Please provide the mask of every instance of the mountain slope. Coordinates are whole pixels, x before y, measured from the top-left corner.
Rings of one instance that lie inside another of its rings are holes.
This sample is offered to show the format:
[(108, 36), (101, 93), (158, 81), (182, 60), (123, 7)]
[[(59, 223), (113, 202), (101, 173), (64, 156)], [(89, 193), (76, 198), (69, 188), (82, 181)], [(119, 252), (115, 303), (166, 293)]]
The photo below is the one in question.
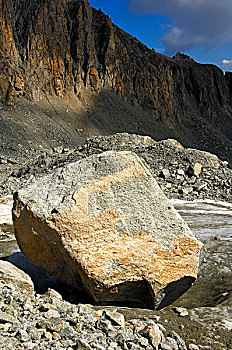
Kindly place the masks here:
[[(148, 48), (137, 40), (113, 24), (109, 17), (91, 7), (87, 0), (0, 0), (1, 35), (0, 40), (0, 99), (6, 115), (4, 123), (9, 123), (8, 118), (15, 119), (13, 106), (21, 100), (22, 109), (18, 115), (30, 113), (22, 104), (27, 100), (33, 103), (44, 124), (45, 130), (49, 125), (50, 119), (59, 124), (59, 131), (62, 135), (57, 142), (77, 143), (79, 138), (93, 134), (105, 134), (121, 131), (126, 131), (147, 134), (155, 138), (173, 136), (185, 145), (208, 150), (217, 154), (222, 158), (232, 159), (232, 73), (224, 73), (216, 66), (198, 64), (184, 55), (179, 54), (172, 58), (165, 57)], [(64, 99), (71, 94), (71, 115), (63, 114)], [(45, 106), (47, 99), (52, 106), (51, 111)], [(48, 138), (48, 146), (52, 144), (52, 137)], [(30, 122), (29, 118), (25, 126), (27, 130)], [(39, 137), (43, 143), (43, 132)], [(80, 128), (85, 131), (80, 135)], [(74, 126), (70, 130), (69, 123)]]

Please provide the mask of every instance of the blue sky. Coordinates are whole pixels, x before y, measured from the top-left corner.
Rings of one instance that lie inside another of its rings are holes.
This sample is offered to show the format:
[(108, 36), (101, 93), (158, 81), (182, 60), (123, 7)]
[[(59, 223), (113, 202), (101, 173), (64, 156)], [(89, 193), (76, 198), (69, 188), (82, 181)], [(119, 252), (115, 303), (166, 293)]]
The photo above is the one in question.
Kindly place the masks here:
[(226, 70), (232, 70), (232, 0), (120, 0), (116, 1), (102, 0), (89, 0), (91, 5), (109, 15), (114, 23), (132, 35), (136, 37), (150, 48), (154, 48), (158, 52), (171, 56), (178, 51), (188, 54), (198, 62), (215, 64)]

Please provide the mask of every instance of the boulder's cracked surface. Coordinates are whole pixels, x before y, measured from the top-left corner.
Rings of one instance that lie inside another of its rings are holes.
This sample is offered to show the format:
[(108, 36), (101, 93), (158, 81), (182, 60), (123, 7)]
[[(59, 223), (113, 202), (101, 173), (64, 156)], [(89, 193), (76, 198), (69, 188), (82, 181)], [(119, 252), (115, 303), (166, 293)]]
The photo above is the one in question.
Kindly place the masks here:
[(32, 263), (45, 269), (53, 275), (69, 284), (80, 287), (84, 286), (96, 301), (121, 302), (133, 302), (151, 308), (160, 308), (172, 302), (190, 287), (197, 275), (199, 252), (201, 244), (194, 236), (160, 189), (146, 163), (133, 153), (109, 151), (68, 165), (36, 180), (14, 195), (13, 217), (16, 237), (22, 251)]

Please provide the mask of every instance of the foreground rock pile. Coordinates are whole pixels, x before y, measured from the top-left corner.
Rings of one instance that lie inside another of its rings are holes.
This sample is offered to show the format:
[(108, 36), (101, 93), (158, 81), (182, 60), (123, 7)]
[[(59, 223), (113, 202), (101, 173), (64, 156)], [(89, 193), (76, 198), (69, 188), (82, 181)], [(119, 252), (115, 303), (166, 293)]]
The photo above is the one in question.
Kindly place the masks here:
[[(48, 349), (89, 349), (85, 342), (89, 343), (91, 349), (108, 349), (111, 342), (113, 347), (117, 343), (116, 349), (146, 349), (149, 344), (152, 350), (152, 332), (139, 332), (148, 325), (156, 330), (158, 325), (162, 340), (157, 349), (174, 350), (180, 349), (199, 350), (226, 350), (231, 349), (230, 331), (219, 325), (227, 321), (229, 326), (229, 315), (225, 318), (225, 312), (230, 309), (226, 301), (216, 307), (203, 307), (185, 310), (181, 307), (167, 307), (159, 311), (144, 310), (136, 308), (93, 306), (82, 304), (91, 301), (84, 301), (82, 296), (78, 296), (74, 306), (73, 294), (70, 294), (70, 286), (65, 290), (58, 285), (39, 269), (31, 266), (25, 257), (20, 253), (15, 253), (5, 261), (0, 260), (0, 350), (21, 349), (37, 350)], [(192, 296), (188, 301), (190, 295), (186, 293), (184, 297), (189, 307), (189, 302), (199, 305), (199, 296), (203, 306), (210, 293), (216, 293), (215, 298), (219, 297), (215, 286), (221, 283), (221, 289), (222, 299), (231, 286), (225, 283), (226, 279), (224, 272), (225, 268), (229, 269), (231, 265), (231, 248), (227, 246), (226, 242), (214, 241), (214, 247), (209, 258), (206, 254), (203, 259), (200, 271), (200, 278), (189, 291)], [(123, 321), (125, 316), (125, 327), (120, 327), (112, 321), (112, 313), (109, 320), (109, 311), (120, 315), (118, 319)], [(98, 321), (100, 314), (104, 324), (112, 324), (112, 330), (100, 328)], [(39, 286), (42, 282), (44, 287), (59, 290), (62, 295), (53, 290), (38, 292)], [(221, 258), (221, 273), (215, 269), (215, 262), (218, 267), (218, 258)], [(208, 273), (207, 265), (212, 265), (212, 273)], [(2, 229), (7, 233), (9, 229), (3, 225)], [(216, 254), (220, 249), (223, 253), (220, 257)], [(179, 346), (185, 342), (186, 346)], [(17, 247), (14, 252), (19, 252)], [(16, 268), (13, 263), (21, 268)], [(227, 248), (228, 254), (224, 254)], [(29, 276), (33, 277), (33, 283)], [(21, 271), (22, 267), (26, 274)], [(226, 261), (226, 266), (222, 263)], [(112, 334), (116, 338), (111, 338)]]
[[(1, 275), (0, 286), (0, 348), (5, 350), (16, 349), (40, 350), (45, 349), (65, 349), (70, 350), (74, 349), (123, 350), (136, 349), (184, 350), (213, 349), (210, 347), (199, 347), (195, 344), (191, 344), (187, 347), (183, 339), (175, 331), (167, 332), (164, 326), (159, 323), (159, 317), (154, 316), (151, 318), (145, 317), (141, 319), (131, 319), (127, 321), (122, 313), (115, 308), (98, 308), (83, 304), (75, 305), (63, 300), (60, 294), (53, 290), (49, 290), (44, 295), (36, 294), (33, 289), (33, 285), (28, 276), (19, 270), (17, 275), (16, 268), (11, 268), (8, 262), (0, 261), (0, 271)], [(15, 272), (16, 276), (14, 280), (7, 279), (8, 270), (12, 269), (11, 278)]]
[(228, 162), (219, 160), (216, 156), (209, 153), (191, 149), (185, 149), (176, 140), (155, 141), (149, 137), (136, 135), (124, 134), (115, 134), (117, 135), (96, 137), (87, 140), (85, 144), (76, 149), (60, 148), (53, 149), (52, 151), (41, 152), (39, 156), (34, 156), (32, 160), (23, 164), (10, 164), (8, 173), (8, 177), (2, 175), (2, 181), (0, 184), (0, 194), (10, 194), (23, 185), (42, 173), (49, 172), (70, 162), (79, 160), (92, 154), (96, 154), (110, 150), (129, 150), (134, 152), (145, 160), (153, 172), (159, 184), (166, 195), (170, 198), (176, 198), (188, 200), (201, 199), (209, 199), (222, 200), (232, 202), (232, 193), (231, 189), (232, 181), (232, 171), (231, 166)]

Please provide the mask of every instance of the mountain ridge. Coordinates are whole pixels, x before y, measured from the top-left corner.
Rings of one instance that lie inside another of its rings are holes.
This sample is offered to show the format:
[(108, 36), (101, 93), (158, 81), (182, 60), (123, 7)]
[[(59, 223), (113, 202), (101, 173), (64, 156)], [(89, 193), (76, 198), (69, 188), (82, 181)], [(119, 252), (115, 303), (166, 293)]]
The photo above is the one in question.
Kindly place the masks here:
[[(128, 124), (123, 131), (128, 131), (133, 118), (133, 111), (128, 117), (126, 113), (128, 104), (138, 111), (142, 110), (146, 116), (141, 119), (137, 132), (143, 134), (148, 133), (148, 119), (151, 126), (150, 136), (159, 138), (158, 130), (163, 126), (165, 135), (177, 138), (187, 146), (194, 146), (210, 151), (228, 159), (232, 159), (232, 134), (231, 130), (232, 118), (232, 73), (228, 72), (224, 75), (218, 67), (206, 64), (202, 65), (181, 55), (170, 58), (149, 49), (135, 38), (112, 23), (111, 19), (100, 10), (93, 9), (87, 0), (27, 0), (21, 1), (1, 0), (0, 16), (1, 20), (1, 29), (0, 98), (2, 106), (13, 106), (24, 99), (37, 104), (42, 100), (55, 95), (61, 99), (68, 93), (74, 94), (78, 105), (80, 101), (85, 105), (84, 109), (88, 109), (85, 103), (86, 95), (96, 98), (105, 92), (115, 95), (125, 103), (125, 118)], [(91, 116), (102, 124), (101, 133), (104, 133), (104, 117), (102, 122), (95, 111), (90, 111)], [(105, 112), (110, 114), (114, 112), (106, 96)], [(105, 128), (105, 133), (111, 133), (110, 129)], [(59, 102), (55, 105), (59, 111)]]

